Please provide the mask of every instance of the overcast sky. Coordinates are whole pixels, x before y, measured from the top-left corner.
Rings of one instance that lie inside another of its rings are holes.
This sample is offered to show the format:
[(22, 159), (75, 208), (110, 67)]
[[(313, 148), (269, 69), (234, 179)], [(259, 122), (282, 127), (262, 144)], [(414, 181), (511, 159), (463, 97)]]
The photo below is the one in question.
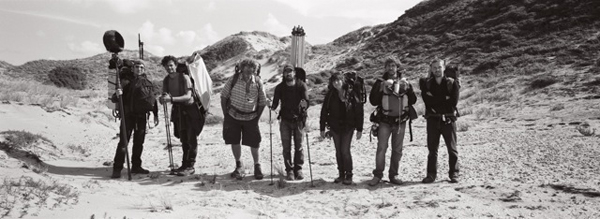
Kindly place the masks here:
[(344, 34), (362, 27), (393, 22), (408, 9), (417, 4), (420, 0), (220, 0), (49, 0), (0, 0), (0, 59), (15, 65), (20, 65), (28, 61), (43, 59), (63, 60), (89, 57), (106, 51), (101, 41), (105, 31), (113, 29), (119, 31), (125, 39), (125, 49), (137, 50), (137, 34), (140, 33), (145, 44), (145, 50), (160, 56), (171, 54), (177, 56), (190, 54), (194, 51), (216, 42), (223, 38), (241, 31), (265, 31), (281, 37), (291, 35), (292, 26), (300, 25), (304, 27), (307, 41), (312, 44), (325, 44)]

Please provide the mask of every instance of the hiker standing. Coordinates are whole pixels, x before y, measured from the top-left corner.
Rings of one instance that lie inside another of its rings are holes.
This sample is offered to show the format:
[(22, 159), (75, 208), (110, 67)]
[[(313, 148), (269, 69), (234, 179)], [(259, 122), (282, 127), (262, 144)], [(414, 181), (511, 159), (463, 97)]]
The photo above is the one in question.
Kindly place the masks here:
[[(320, 133), (322, 138), (328, 137), (332, 137), (334, 142), (336, 153), (336, 158), (339, 175), (334, 181), (335, 184), (341, 182), (346, 185), (351, 185), (353, 176), (353, 165), (351, 153), (351, 143), (354, 130), (356, 130), (357, 136), (357, 140), (361, 138), (363, 129), (364, 113), (363, 104), (358, 94), (348, 89), (348, 83), (345, 78), (341, 73), (333, 73), (329, 80), (328, 91), (324, 100), (320, 115)], [(326, 127), (330, 127), (330, 136), (326, 131)]]
[[(284, 163), (287, 176), (286, 180), (302, 180), (304, 177), (302, 171), (302, 166), (304, 163), (304, 157), (302, 144), (305, 130), (306, 116), (306, 112), (308, 105), (307, 85), (301, 80), (296, 80), (296, 73), (292, 65), (286, 65), (283, 69), (283, 81), (275, 87), (273, 102), (270, 110), (275, 110), (278, 106), (281, 99), (281, 107), (279, 115), (280, 119), (280, 134), (282, 142)], [(294, 144), (294, 158), (292, 163), (291, 151), (292, 137)]]
[(258, 75), (260, 72), (260, 64), (254, 60), (250, 59), (244, 59), (237, 66), (233, 77), (228, 80), (224, 86), (221, 93), (221, 105), (224, 117), (223, 126), (223, 137), (226, 144), (230, 144), (236, 163), (236, 169), (231, 173), (231, 177), (241, 180), (242, 164), (240, 159), (241, 155), (241, 144), (245, 145), (250, 147), (254, 163), (254, 175), (256, 179), (261, 179), (265, 176), (262, 173), (259, 161), (259, 148), (261, 140), (261, 135), (258, 124), (261, 115), (267, 103), (265, 94), (260, 77)]
[(373, 171), (374, 177), (368, 184), (372, 186), (378, 185), (383, 177), (383, 173), (385, 166), (385, 154), (391, 137), (391, 152), (390, 165), (388, 174), (390, 183), (397, 184), (403, 184), (398, 175), (399, 167), (403, 149), (403, 143), (406, 127), (406, 122), (409, 118), (409, 108), (416, 103), (416, 96), (413, 90), (412, 85), (402, 78), (402, 73), (398, 70), (400, 63), (395, 58), (391, 57), (385, 60), (383, 77), (376, 80), (369, 95), (370, 103), (376, 107), (375, 125), (377, 129), (376, 133), (377, 137), (377, 147), (375, 159), (376, 167)]
[(451, 78), (444, 76), (445, 61), (437, 58), (430, 63), (430, 74), (434, 77), (429, 77), (420, 79), (420, 84), (421, 94), (424, 101), (426, 110), (425, 115), (427, 122), (427, 146), (429, 151), (427, 165), (427, 176), (421, 181), (424, 183), (431, 183), (436, 180), (437, 172), (437, 158), (439, 145), (440, 135), (443, 136), (448, 151), (449, 159), (449, 174), (450, 182), (454, 183), (458, 182), (459, 178), (458, 154), (457, 147), (456, 126), (455, 122), (457, 118), (456, 113), (456, 108), (459, 97), (459, 85)]
[(161, 62), (168, 74), (163, 80), (163, 94), (158, 100), (163, 104), (172, 103), (171, 116), (171, 121), (174, 125), (173, 133), (175, 137), (179, 138), (182, 144), (183, 153), (182, 160), (182, 165), (172, 173), (181, 176), (186, 176), (194, 174), (195, 170), (194, 166), (196, 161), (198, 143), (197, 138), (202, 130), (204, 123), (203, 116), (196, 105), (192, 93), (193, 86), (190, 77), (182, 72), (176, 71), (178, 63), (176, 58), (170, 55), (164, 57)]
[(125, 132), (118, 135), (126, 134), (127, 142), (123, 142), (122, 137), (118, 144), (114, 159), (112, 178), (120, 178), (125, 158), (125, 150), (133, 132), (133, 143), (131, 159), (132, 163), (131, 173), (144, 174), (149, 174), (148, 170), (142, 168), (142, 163), (141, 156), (143, 149), (143, 144), (145, 139), (147, 122), (147, 115), (150, 110), (153, 114), (155, 127), (159, 124), (158, 113), (158, 109), (155, 97), (153, 93), (152, 82), (146, 78), (145, 67), (143, 60), (135, 60), (133, 63), (133, 77), (130, 82), (125, 85), (122, 90), (116, 91), (122, 94), (123, 103), (124, 115), (122, 122), (125, 122), (126, 128)]

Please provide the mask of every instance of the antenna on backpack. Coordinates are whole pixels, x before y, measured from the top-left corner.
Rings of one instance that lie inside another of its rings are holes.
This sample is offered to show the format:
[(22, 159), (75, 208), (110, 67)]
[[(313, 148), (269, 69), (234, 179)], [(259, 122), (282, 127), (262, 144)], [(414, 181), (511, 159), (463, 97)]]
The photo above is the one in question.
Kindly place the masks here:
[(139, 33), (138, 34), (138, 40), (139, 54), (139, 58), (142, 60), (144, 60), (144, 47), (143, 49), (144, 44), (141, 40), (141, 37)]

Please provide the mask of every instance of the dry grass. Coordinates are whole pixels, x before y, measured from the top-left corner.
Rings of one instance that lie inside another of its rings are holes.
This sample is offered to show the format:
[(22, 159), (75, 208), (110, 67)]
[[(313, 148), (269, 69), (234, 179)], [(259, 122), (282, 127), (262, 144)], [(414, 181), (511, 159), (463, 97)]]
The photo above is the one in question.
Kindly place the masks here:
[(7, 179), (6, 177), (0, 186), (0, 196), (3, 197), (0, 201), (0, 218), (11, 217), (14, 213), (18, 213), (19, 217), (23, 217), (31, 213), (30, 211), (35, 211), (44, 207), (55, 208), (65, 204), (75, 204), (78, 202), (79, 192), (73, 187), (67, 184), (59, 183), (55, 181), (47, 182), (40, 180), (35, 180), (30, 177), (23, 176), (17, 179)]
[(70, 144), (68, 146), (67, 144), (67, 149), (68, 149), (75, 154), (81, 155), (85, 157), (89, 157), (91, 155), (88, 149), (85, 148), (80, 145)]
[(563, 103), (559, 103), (555, 105), (549, 110), (552, 111), (556, 111), (563, 110), (565, 107)]
[(50, 85), (45, 85), (35, 81), (15, 80), (9, 80), (7, 81), (0, 81), (0, 101), (19, 102), (28, 104), (39, 105), (45, 108), (54, 109), (62, 109), (79, 105), (81, 100), (89, 100), (84, 104), (89, 105), (92, 101), (92, 107), (104, 105), (104, 99), (106, 96), (106, 91), (98, 90), (90, 90), (76, 91), (64, 88), (60, 88)]
[(475, 114), (477, 119), (479, 120), (492, 118), (496, 118), (503, 114), (503, 110), (497, 109), (490, 107), (484, 106), (480, 108), (479, 108), (474, 111)]
[(457, 132), (464, 132), (468, 131), (471, 126), (470, 123), (467, 122), (463, 120), (458, 120), (456, 123)]

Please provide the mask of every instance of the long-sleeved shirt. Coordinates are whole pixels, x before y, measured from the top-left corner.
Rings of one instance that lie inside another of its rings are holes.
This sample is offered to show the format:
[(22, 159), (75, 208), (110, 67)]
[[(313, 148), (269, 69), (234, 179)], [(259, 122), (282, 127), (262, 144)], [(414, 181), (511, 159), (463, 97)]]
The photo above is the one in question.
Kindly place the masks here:
[[(436, 82), (435, 78), (424, 78), (419, 81), (420, 85), (421, 93), (426, 109), (425, 115), (429, 115), (452, 114), (455, 112), (459, 97), (459, 87), (458, 83), (454, 82), (449, 87), (448, 83), (450, 83), (448, 78), (443, 77), (440, 84)], [(427, 94), (429, 92), (431, 96)]]
[(281, 106), (279, 115), (280, 115), (282, 119), (289, 120), (293, 120), (299, 116), (300, 116), (300, 111), (299, 106), (301, 99), (307, 101), (307, 107), (308, 105), (308, 90), (307, 86), (304, 82), (297, 80), (294, 85), (290, 86), (283, 82), (276, 86), (274, 93), (273, 101), (271, 109), (276, 109), (279, 104), (280, 99), (281, 101)]

